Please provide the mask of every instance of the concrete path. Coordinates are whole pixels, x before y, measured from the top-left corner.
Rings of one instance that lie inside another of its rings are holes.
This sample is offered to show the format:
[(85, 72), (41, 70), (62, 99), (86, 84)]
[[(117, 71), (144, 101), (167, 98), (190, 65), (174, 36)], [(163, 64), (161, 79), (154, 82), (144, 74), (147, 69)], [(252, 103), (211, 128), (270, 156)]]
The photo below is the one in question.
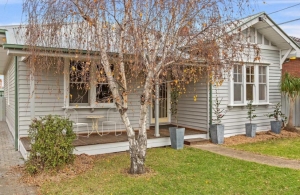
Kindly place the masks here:
[(285, 168), (298, 169), (300, 169), (300, 160), (291, 160), (278, 157), (265, 156), (244, 151), (237, 150), (222, 146), (213, 144), (203, 144), (201, 145), (195, 145), (191, 146), (193, 147), (208, 151), (218, 154), (243, 160), (248, 161), (254, 162), (267, 165)]
[(21, 183), (20, 184), (19, 178), (20, 180), (20, 175), (11, 171), (10, 167), (13, 166), (24, 164), (24, 161), (20, 153), (14, 149), (14, 141), (12, 136), (9, 130), (8, 129), (6, 122), (0, 122), (0, 195), (35, 195), (37, 190), (33, 187), (27, 186)]

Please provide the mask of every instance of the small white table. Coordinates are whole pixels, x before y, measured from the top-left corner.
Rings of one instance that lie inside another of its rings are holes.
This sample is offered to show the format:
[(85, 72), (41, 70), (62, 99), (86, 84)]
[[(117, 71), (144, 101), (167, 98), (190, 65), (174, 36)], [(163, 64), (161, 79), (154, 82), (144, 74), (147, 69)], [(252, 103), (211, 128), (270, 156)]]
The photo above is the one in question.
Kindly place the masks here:
[(88, 135), (90, 135), (94, 132), (95, 132), (99, 135), (102, 136), (99, 131), (98, 128), (98, 123), (99, 119), (104, 118), (104, 116), (102, 115), (90, 115), (86, 117), (92, 119), (93, 124), (92, 125), (92, 130), (90, 134)]

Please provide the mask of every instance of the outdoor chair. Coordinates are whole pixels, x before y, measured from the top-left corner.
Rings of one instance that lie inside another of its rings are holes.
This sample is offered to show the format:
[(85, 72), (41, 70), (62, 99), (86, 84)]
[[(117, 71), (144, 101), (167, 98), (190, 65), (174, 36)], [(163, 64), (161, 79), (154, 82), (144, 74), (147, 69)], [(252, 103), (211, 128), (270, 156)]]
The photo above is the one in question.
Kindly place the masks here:
[(115, 119), (113, 119), (111, 115), (114, 114), (118, 116), (119, 114), (116, 108), (110, 108), (107, 110), (106, 119), (105, 121), (102, 121), (102, 125), (101, 136), (109, 134), (111, 132), (104, 133), (104, 126), (107, 125), (113, 125), (114, 127), (115, 132), (115, 136), (118, 136), (122, 134), (122, 130), (120, 133), (117, 133), (117, 127), (118, 123), (120, 126), (120, 130), (121, 128), (121, 124), (123, 123), (119, 120)]
[[(72, 108), (66, 108), (65, 111), (65, 115), (66, 119), (68, 117), (73, 123), (73, 127), (74, 127), (73, 130), (75, 133), (77, 137), (77, 140), (79, 136), (85, 137), (89, 137), (89, 128), (88, 123), (79, 123), (78, 120), (78, 114), (76, 110)], [(87, 131), (87, 136), (83, 136), (78, 133), (80, 133), (79, 128), (80, 127), (86, 127)], [(75, 131), (74, 129), (75, 127), (76, 129)]]

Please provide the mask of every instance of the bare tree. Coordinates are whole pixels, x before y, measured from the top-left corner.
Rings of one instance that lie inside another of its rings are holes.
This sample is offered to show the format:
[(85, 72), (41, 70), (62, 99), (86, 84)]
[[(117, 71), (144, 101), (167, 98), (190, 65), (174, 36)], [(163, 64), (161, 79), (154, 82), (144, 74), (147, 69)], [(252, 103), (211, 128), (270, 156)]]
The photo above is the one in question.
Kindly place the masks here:
[[(94, 70), (103, 69), (112, 94), (112, 98), (119, 112), (127, 132), (131, 162), (130, 173), (140, 174), (145, 172), (144, 164), (146, 156), (147, 140), (146, 127), (148, 108), (151, 103), (151, 97), (154, 83), (170, 78), (174, 80), (174, 84), (182, 88), (187, 84), (198, 81), (203, 71), (213, 80), (224, 78), (220, 72), (228, 72), (235, 61), (245, 56), (244, 49), (254, 50), (250, 45), (240, 44), (240, 31), (236, 29), (235, 33), (227, 33), (239, 26), (238, 19), (250, 5), (249, 0), (116, 0), (24, 0), (24, 11), (27, 22), (25, 34), (30, 55), (29, 66), (36, 74), (51, 65), (48, 59), (39, 57), (46, 53), (59, 57), (66, 53), (72, 53), (87, 62), (83, 65)], [(141, 96), (138, 136), (136, 137), (127, 113), (128, 107), (128, 95), (131, 91), (129, 85), (134, 80), (140, 79), (143, 86), (143, 92)], [(57, 58), (58, 70), (63, 64), (61, 58)], [(37, 67), (36, 60), (42, 60), (44, 65)], [(202, 68), (199, 64), (206, 64), (206, 68)], [(115, 65), (112, 72), (111, 64)]]

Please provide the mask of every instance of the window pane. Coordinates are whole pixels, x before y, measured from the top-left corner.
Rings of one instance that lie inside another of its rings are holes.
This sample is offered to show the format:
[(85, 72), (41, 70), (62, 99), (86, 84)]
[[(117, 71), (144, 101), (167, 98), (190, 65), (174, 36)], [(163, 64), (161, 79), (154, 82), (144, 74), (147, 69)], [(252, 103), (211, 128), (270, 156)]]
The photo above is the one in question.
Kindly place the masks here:
[[(97, 78), (96, 91), (96, 102), (99, 103), (112, 103), (113, 101), (112, 94), (109, 87), (109, 86), (107, 82), (107, 78), (104, 69), (102, 65), (97, 65), (96, 78)], [(112, 76), (114, 76), (114, 67), (115, 66), (111, 65)]]
[(259, 83), (266, 83), (266, 75), (259, 75)]
[(246, 84), (246, 99), (247, 101), (252, 100), (253, 100), (253, 89), (254, 85), (252, 84)]
[(89, 93), (90, 85), (89, 87), (90, 73), (89, 71), (90, 67), (90, 63), (86, 62), (76, 61), (71, 61), (70, 64), (70, 70), (69, 68), (70, 76), (70, 84), (69, 82), (70, 91), (69, 102), (72, 103), (84, 103), (88, 104), (89, 102)]
[(246, 76), (246, 82), (250, 82), (250, 75), (248, 73)]
[(257, 42), (258, 44), (262, 44), (262, 33), (261, 35), (258, 31), (257, 34)]
[(266, 74), (266, 67), (264, 66), (259, 66), (259, 74)]
[(242, 82), (242, 66), (235, 65), (234, 68), (234, 76), (233, 74), (234, 78), (234, 82)]
[(266, 100), (266, 84), (259, 84), (259, 100), (262, 101)]
[(112, 100), (112, 94), (109, 88), (109, 85), (107, 84), (97, 84), (96, 91), (96, 102), (99, 103), (110, 103), (114, 102)]
[(89, 95), (87, 88), (88, 88), (84, 83), (74, 84), (75, 83), (70, 83), (70, 103), (88, 103)]
[(264, 66), (259, 66), (259, 83), (266, 83), (266, 67)]
[(242, 101), (242, 84), (234, 84), (234, 101)]
[(85, 62), (75, 61), (71, 61), (70, 66), (70, 82), (89, 82), (89, 71), (90, 65)]
[(254, 66), (247, 66), (246, 69), (246, 82), (251, 83), (255, 82), (254, 81)]

